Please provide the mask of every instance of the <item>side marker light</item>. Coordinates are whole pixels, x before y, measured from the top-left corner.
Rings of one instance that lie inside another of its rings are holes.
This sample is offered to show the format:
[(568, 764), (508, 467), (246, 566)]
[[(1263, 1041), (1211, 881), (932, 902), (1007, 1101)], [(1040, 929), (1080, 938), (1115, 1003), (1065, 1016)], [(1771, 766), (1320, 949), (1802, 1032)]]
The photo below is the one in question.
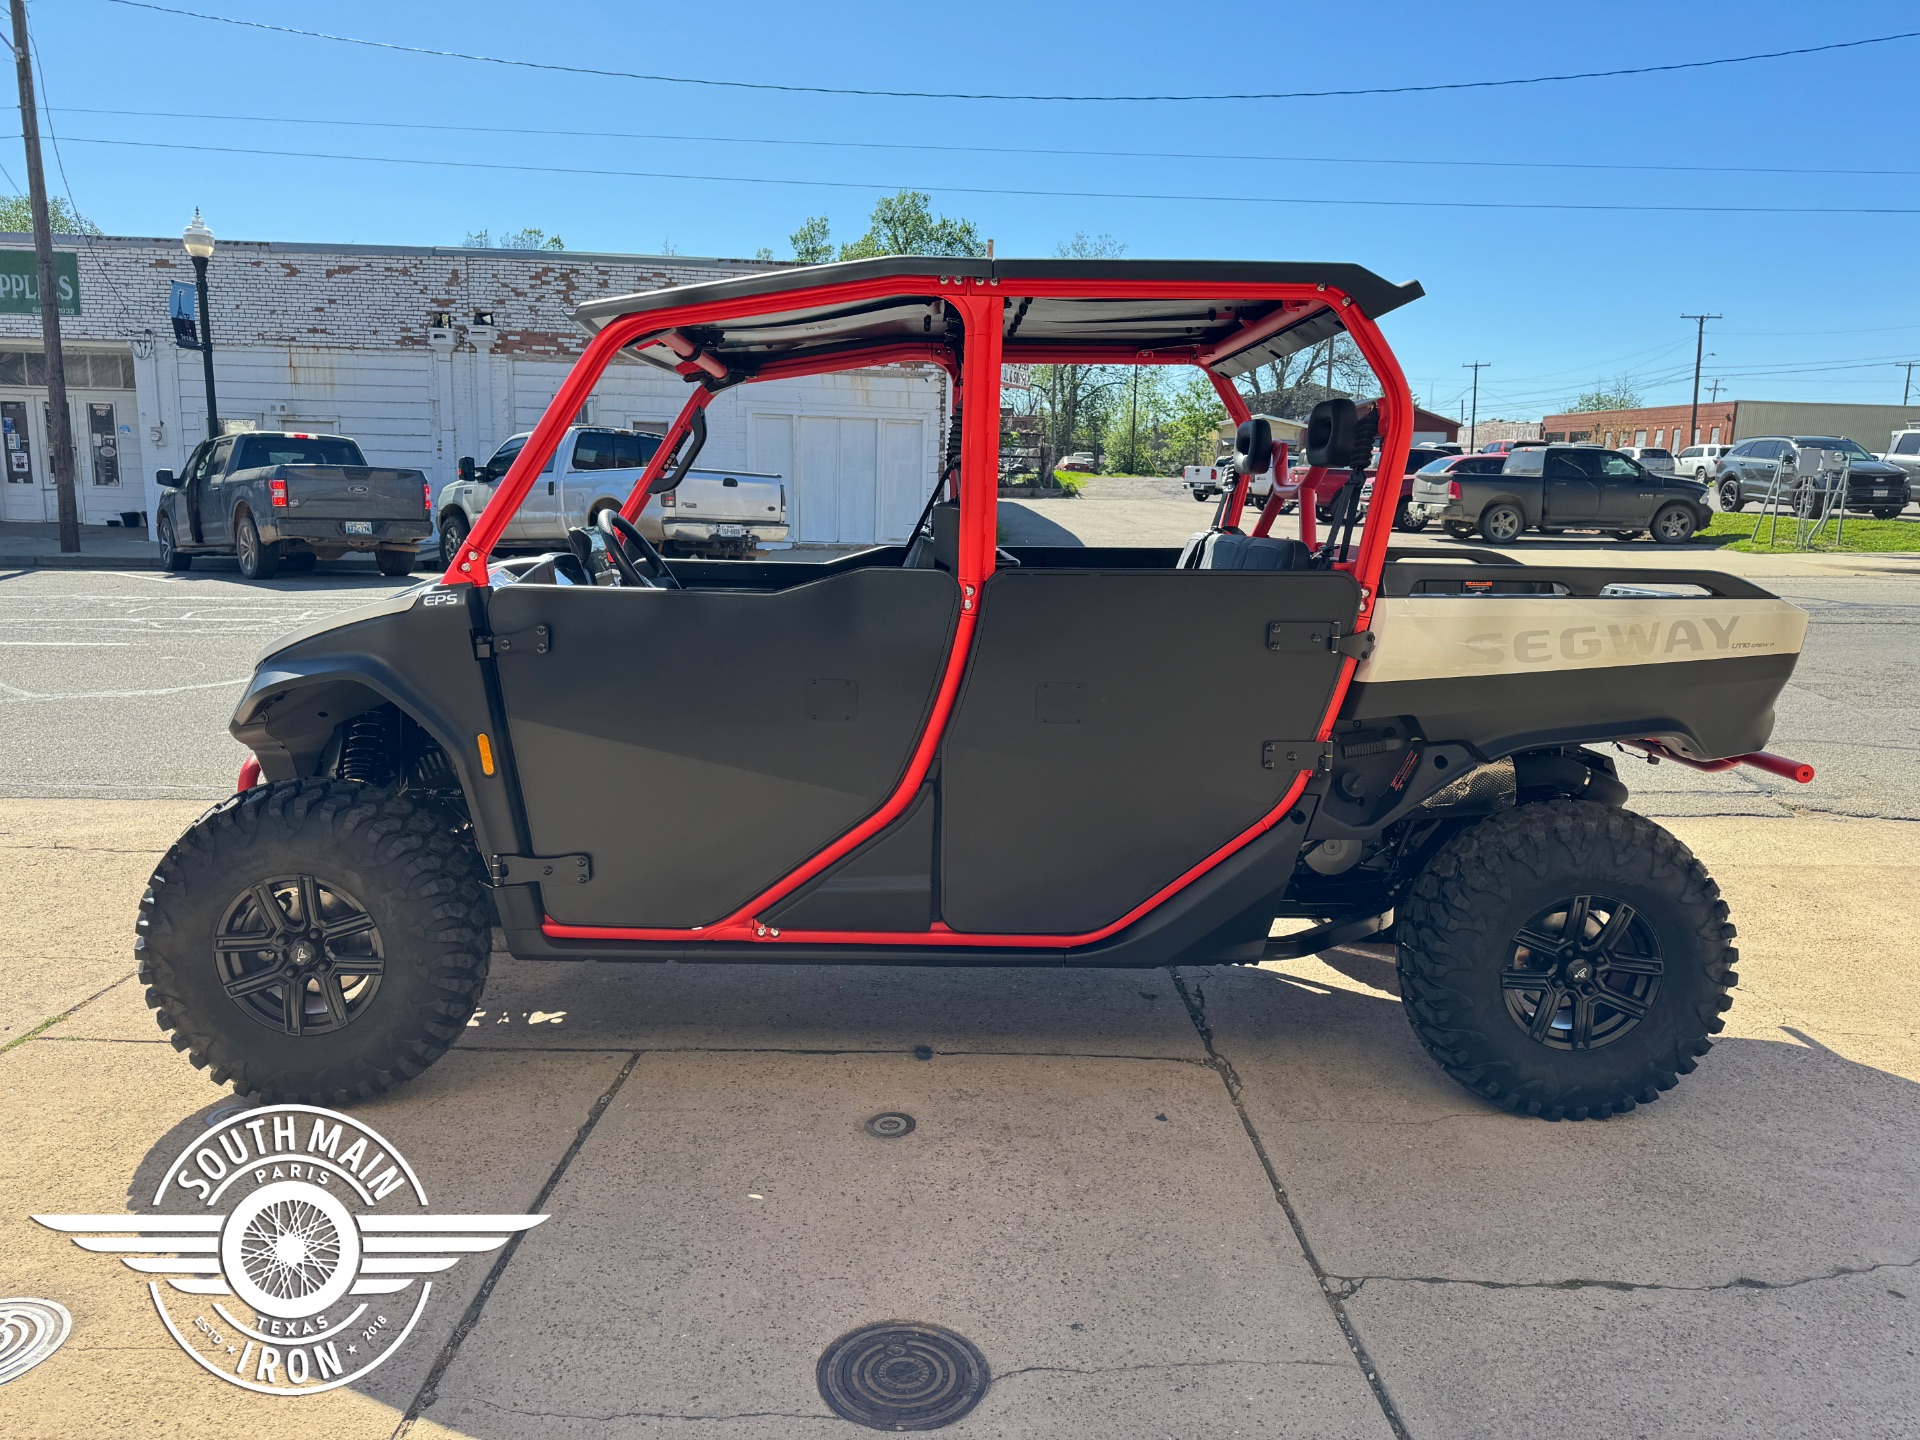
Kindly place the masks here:
[(477, 737), (477, 746), (483, 772), (486, 776), (493, 776), (495, 772), (495, 763), (490, 738), (484, 733), (479, 733)]

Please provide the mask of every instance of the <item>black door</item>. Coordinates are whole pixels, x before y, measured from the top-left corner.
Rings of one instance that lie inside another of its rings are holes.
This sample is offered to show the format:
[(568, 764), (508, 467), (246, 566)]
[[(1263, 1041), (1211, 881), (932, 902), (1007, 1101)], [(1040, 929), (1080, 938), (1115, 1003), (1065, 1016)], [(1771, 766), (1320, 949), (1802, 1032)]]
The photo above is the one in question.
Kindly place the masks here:
[(831, 576), (776, 593), (506, 585), (494, 592), (490, 606), (516, 761), (536, 855), (589, 854), (591, 882), (542, 886), (548, 915), (569, 924), (686, 928), (712, 923), (747, 902), (879, 808), (896, 787), (927, 722), (958, 614), (954, 579), (939, 571), (868, 569)]
[(1544, 466), (1543, 497), (1543, 524), (1556, 527), (1594, 524), (1600, 517), (1600, 503), (1597, 473), (1600, 467), (1598, 458), (1605, 452), (1569, 449), (1548, 451)]
[(1285, 761), (1286, 742), (1310, 741), (1320, 725), (1342, 661), (1327, 645), (1333, 625), (1349, 629), (1359, 606), (1357, 585), (1333, 572), (1119, 571), (1013, 570), (996, 572), (984, 590), (974, 656), (944, 744), (940, 782), (940, 909), (953, 929), (973, 933), (1078, 935), (1112, 923), (1254, 824), (1278, 804), (1298, 772)]

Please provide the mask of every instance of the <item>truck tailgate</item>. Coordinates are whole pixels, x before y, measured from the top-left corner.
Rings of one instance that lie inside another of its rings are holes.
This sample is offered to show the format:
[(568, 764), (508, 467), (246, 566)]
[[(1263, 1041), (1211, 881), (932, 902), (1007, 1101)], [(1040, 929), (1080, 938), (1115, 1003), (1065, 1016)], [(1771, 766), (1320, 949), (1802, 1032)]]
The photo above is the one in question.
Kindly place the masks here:
[(267, 478), (285, 480), (289, 507), (300, 519), (419, 520), (426, 518), (425, 476), (418, 470), (373, 467), (279, 466), (267, 471)]
[(783, 488), (778, 478), (714, 470), (695, 470), (690, 472), (675, 492), (671, 512), (687, 518), (717, 523), (767, 524), (785, 521)]

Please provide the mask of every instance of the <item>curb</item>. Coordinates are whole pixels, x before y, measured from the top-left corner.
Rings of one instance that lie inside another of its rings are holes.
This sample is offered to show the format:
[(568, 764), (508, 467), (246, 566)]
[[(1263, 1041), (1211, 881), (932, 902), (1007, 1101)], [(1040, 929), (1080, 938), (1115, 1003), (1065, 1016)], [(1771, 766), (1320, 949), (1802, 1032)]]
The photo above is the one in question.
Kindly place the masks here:
[(17, 568), (49, 568), (87, 570), (156, 570), (161, 567), (158, 558), (131, 557), (79, 554), (56, 554), (45, 555), (13, 556), (0, 555), (0, 569)]

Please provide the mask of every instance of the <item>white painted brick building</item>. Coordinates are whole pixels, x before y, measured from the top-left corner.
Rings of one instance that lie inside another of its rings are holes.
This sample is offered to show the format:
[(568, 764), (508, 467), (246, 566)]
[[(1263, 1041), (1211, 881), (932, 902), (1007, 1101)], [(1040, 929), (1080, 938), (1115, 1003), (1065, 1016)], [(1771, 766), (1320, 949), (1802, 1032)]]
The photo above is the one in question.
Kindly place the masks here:
[[(767, 262), (560, 252), (220, 241), (211, 263), (209, 288), (219, 414), (225, 426), (326, 431), (356, 437), (372, 464), (419, 468), (437, 487), (453, 479), (459, 456), (488, 457), (504, 439), (536, 422), (587, 337), (567, 315), (582, 300), (771, 269)], [(179, 468), (206, 431), (201, 355), (175, 346), (167, 309), (170, 281), (192, 281), (192, 266), (177, 239), (56, 237), (56, 249), (76, 257), (79, 313), (62, 315), (83, 522), (96, 524), (155, 509), (154, 469)], [(795, 540), (850, 544), (903, 537), (933, 482), (946, 396), (939, 375), (890, 369), (740, 386), (714, 402), (704, 464), (779, 474), (786, 480)], [(49, 521), (55, 517), (46, 441), (44, 376), (37, 305), (0, 290), (0, 423), (8, 449), (0, 519)], [(589, 407), (592, 423), (618, 426), (667, 421), (686, 398), (683, 381), (637, 364), (617, 364), (601, 382)], [(30, 258), (30, 237), (0, 234), (0, 269), (17, 270)]]

